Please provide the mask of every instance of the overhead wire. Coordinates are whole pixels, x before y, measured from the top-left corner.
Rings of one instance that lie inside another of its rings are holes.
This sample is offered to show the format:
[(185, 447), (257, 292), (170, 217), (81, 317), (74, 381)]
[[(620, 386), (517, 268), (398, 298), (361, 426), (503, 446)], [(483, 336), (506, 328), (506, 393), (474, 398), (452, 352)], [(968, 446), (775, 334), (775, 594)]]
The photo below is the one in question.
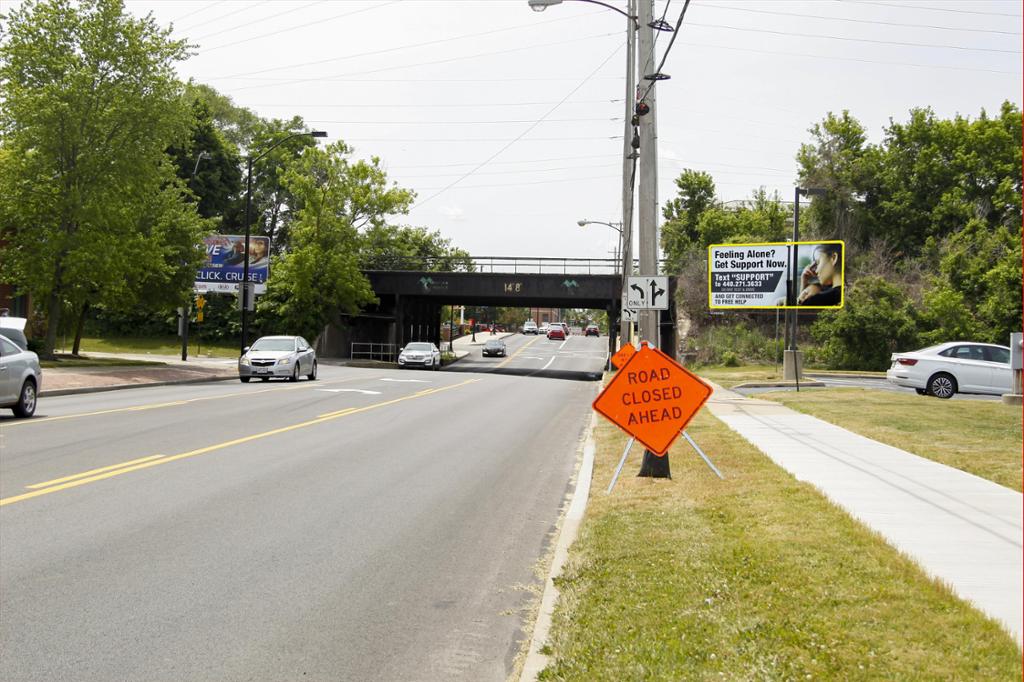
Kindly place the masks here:
[(383, 7), (395, 4), (402, 0), (391, 0), (381, 4), (363, 8), (322, 19), (282, 29), (257, 36), (246, 38), (204, 49), (198, 52), (202, 54), (248, 42), (278, 35), (288, 32), (314, 25), (320, 25), (337, 19), (351, 16), (379, 9)]
[[(677, 20), (670, 42), (663, 55), (660, 63), (653, 73), (659, 74), (666, 61), (671, 50), (678, 35), (686, 13), (690, 4), (690, 0), (686, 0)], [(641, 101), (645, 99), (654, 85), (656, 81), (651, 81), (642, 97), (637, 98)]]
[(199, 13), (203, 12), (216, 6), (223, 3), (225, 0), (215, 0), (206, 5), (197, 9), (187, 13), (177, 18), (177, 22), (187, 18)]
[(873, 5), (917, 10), (949, 12), (952, 13), (1021, 18), (1022, 14), (970, 10), (945, 8), (882, 2), (878, 2), (870, 0), (833, 0), (837, 2), (849, 2), (855, 4)]
[(287, 10), (266, 16), (254, 19), (245, 23), (232, 27), (215, 31), (214, 32), (196, 37), (194, 40), (198, 41), (219, 35), (232, 32), (256, 24), (278, 18), (287, 14), (302, 10), (317, 4), (321, 4), (326, 0), (314, 0), (314, 1), (297, 7), (293, 6)]
[[(255, 107), (287, 107), (291, 109), (298, 108), (372, 108), (377, 110), (401, 108), (454, 108), (465, 109), (493, 107), (543, 106), (555, 104), (555, 101), (538, 101), (534, 102), (493, 102), (483, 103), (479, 102), (465, 103), (432, 103), (410, 104), (382, 102), (362, 103), (303, 104), (293, 103), (256, 103), (248, 106)], [(589, 105), (598, 104), (612, 104), (621, 103), (623, 99), (611, 99), (589, 100), (579, 100), (565, 104)]]
[(728, 11), (752, 13), (792, 17), (815, 19), (864, 24), (914, 28), (921, 28), (950, 31), (984, 33), (1017, 36), (1021, 36), (1020, 32), (960, 27), (942, 26), (936, 25), (886, 21), (878, 19), (861, 19), (776, 11), (772, 10), (756, 9), (748, 7), (719, 5), (702, 2), (700, 6), (704, 8), (710, 8)]
[(564, 97), (539, 119), (520, 134), (474, 168), (435, 193), (420, 202), (416, 202), (410, 211), (415, 210), (447, 191), (475, 173), (522, 139), (536, 128), (542, 122), (568, 100), (605, 66), (621, 49), (623, 45), (619, 45), (589, 74), (583, 79)]

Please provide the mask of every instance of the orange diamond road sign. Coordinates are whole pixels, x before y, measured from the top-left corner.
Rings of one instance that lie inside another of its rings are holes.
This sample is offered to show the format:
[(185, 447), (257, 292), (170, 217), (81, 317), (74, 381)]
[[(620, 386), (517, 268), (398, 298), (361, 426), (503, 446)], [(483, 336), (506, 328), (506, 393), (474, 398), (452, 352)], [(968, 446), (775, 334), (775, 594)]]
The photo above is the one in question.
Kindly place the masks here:
[(657, 455), (664, 455), (678, 436), (711, 395), (711, 388), (664, 353), (645, 344), (632, 356), (593, 403), (593, 408)]
[(610, 358), (615, 367), (621, 369), (636, 352), (636, 349), (632, 343), (626, 343)]

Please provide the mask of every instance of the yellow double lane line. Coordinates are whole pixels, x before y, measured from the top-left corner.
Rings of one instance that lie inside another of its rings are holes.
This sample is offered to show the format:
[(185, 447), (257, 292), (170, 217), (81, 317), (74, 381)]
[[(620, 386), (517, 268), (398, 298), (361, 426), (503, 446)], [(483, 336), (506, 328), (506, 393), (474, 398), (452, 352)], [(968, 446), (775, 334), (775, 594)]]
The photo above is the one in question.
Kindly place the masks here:
[(265, 393), (294, 390), (313, 389), (323, 386), (362, 380), (375, 379), (379, 376), (360, 376), (328, 381), (304, 382), (298, 385), (276, 386), (257, 390), (239, 391), (211, 396), (200, 397), (168, 402), (147, 404), (50, 417), (41, 417), (37, 418), (4, 422), (3, 427), (7, 429), (13, 427), (35, 425), (50, 422), (127, 412), (133, 412), (177, 406), (198, 402), (257, 395)]
[(341, 417), (353, 415), (410, 400), (416, 399), (457, 388), (481, 381), (479, 377), (448, 386), (420, 391), (409, 395), (360, 407), (350, 408), (322, 414), (310, 420), (174, 455), (153, 455), (87, 471), (27, 486), (30, 492), (0, 499), (0, 507), (41, 496), (103, 480), (124, 474), (212, 452), (264, 438), (327, 422)]

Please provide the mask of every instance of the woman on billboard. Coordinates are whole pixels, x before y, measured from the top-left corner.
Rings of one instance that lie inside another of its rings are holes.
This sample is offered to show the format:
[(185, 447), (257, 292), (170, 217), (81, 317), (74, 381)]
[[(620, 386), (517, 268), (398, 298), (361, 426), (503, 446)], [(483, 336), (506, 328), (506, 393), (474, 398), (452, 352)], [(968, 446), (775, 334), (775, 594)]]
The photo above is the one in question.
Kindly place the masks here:
[(840, 306), (842, 301), (843, 260), (841, 243), (828, 243), (818, 245), (814, 248), (812, 261), (801, 273), (801, 290), (797, 299), (797, 304), (803, 306)]

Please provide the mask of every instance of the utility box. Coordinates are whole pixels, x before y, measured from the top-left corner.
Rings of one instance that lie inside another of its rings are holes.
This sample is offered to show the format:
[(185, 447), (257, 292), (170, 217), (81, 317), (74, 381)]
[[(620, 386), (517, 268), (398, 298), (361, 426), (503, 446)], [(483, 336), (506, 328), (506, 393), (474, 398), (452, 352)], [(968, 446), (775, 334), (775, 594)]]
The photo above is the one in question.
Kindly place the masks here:
[(238, 295), (238, 310), (246, 309), (250, 311), (255, 311), (255, 283), (251, 282), (239, 284)]

